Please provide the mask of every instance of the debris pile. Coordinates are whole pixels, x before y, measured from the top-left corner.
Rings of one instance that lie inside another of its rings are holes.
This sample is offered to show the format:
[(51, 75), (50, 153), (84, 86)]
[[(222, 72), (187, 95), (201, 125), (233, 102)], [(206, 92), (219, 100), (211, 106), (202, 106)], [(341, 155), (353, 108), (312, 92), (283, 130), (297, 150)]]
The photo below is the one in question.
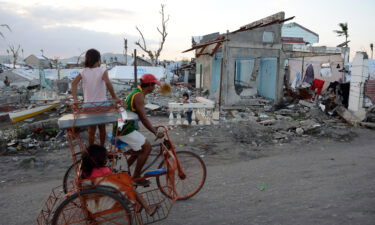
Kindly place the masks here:
[[(343, 122), (340, 117), (333, 117), (326, 114), (315, 104), (304, 100), (299, 100), (296, 104), (292, 104), (280, 106), (273, 106), (272, 102), (259, 98), (257, 99), (260, 104), (239, 109), (223, 110), (221, 113), (221, 120), (225, 122), (236, 122), (248, 124), (249, 127), (255, 127), (256, 132), (252, 129), (238, 130), (234, 129), (231, 131), (233, 138), (239, 141), (257, 146), (261, 145), (264, 143), (282, 143), (289, 142), (293, 137), (310, 135), (315, 136), (327, 136), (328, 138), (327, 130), (339, 126), (347, 127), (349, 125)], [(346, 140), (349, 138), (342, 138), (341, 135), (334, 135), (330, 137), (339, 140)], [(348, 135), (346, 131), (345, 135)]]
[(26, 151), (32, 154), (41, 149), (48, 151), (67, 147), (63, 129), (62, 131), (58, 129), (57, 120), (61, 115), (70, 111), (69, 107), (65, 103), (46, 113), (22, 121), (14, 124), (8, 123), (2, 123), (2, 128), (0, 131), (0, 155), (12, 154)]

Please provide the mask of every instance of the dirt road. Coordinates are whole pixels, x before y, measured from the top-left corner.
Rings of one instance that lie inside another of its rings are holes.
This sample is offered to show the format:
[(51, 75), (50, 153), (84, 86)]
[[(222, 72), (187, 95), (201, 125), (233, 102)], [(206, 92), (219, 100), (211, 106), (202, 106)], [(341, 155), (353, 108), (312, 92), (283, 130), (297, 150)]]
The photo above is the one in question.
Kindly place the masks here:
[[(190, 200), (176, 203), (167, 219), (156, 224), (284, 224), (308, 225), (325, 224), (375, 224), (375, 132), (361, 129), (356, 131), (359, 136), (350, 142), (337, 142), (330, 139), (315, 139), (307, 143), (303, 142), (293, 142), (281, 145), (276, 145), (260, 153), (251, 151), (240, 145), (227, 151), (203, 150), (191, 149), (202, 155), (208, 166), (208, 176), (205, 186), (199, 194)], [(18, 169), (14, 171), (10, 168), (2, 174), (4, 181), (0, 185), (0, 224), (9, 225), (24, 225), (35, 224), (35, 219), (42, 203), (48, 195), (52, 187), (60, 184), (63, 173), (64, 167), (55, 162), (61, 162), (67, 163), (66, 153), (54, 152), (46, 154), (56, 165), (47, 164), (47, 168), (54, 172), (50, 173), (44, 170), (30, 169)], [(0, 159), (10, 165), (14, 156), (10, 156)], [(20, 173), (24, 177), (22, 181), (16, 178), (12, 179), (6, 174), (14, 176)], [(218, 145), (224, 146), (235, 143), (223, 143)], [(43, 174), (43, 178), (37, 177)]]

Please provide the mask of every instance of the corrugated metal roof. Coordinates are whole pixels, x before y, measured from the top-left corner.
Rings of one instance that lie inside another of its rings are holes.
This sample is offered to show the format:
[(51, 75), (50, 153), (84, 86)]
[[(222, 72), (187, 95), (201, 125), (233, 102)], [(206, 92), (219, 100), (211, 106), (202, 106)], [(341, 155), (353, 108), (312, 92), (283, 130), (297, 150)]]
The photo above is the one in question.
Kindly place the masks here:
[(369, 97), (374, 105), (375, 103), (375, 80), (368, 80), (367, 82), (366, 80), (365, 87), (365, 96)]

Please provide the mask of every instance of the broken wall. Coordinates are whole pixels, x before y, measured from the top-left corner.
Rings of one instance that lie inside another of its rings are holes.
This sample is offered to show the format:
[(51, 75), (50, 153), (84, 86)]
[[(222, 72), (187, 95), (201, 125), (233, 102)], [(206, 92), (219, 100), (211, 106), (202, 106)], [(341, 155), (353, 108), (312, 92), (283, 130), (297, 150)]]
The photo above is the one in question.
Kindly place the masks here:
[[(324, 91), (328, 87), (330, 82), (338, 81), (343, 79), (344, 73), (339, 71), (343, 69), (344, 60), (340, 54), (335, 55), (318, 56), (299, 58), (291, 58), (288, 60), (289, 70), (289, 85), (291, 86), (294, 81), (296, 77), (296, 72), (300, 72), (302, 75), (300, 83), (302, 83), (306, 70), (309, 65), (313, 65), (314, 75), (314, 79), (319, 79), (325, 81), (323, 88)], [(329, 64), (329, 67), (325, 66)], [(303, 67), (302, 65), (303, 62)]]
[[(196, 88), (210, 89), (211, 84), (212, 68), (212, 56), (208, 55), (201, 55), (196, 58)], [(214, 45), (206, 46), (205, 50), (210, 52), (213, 49)]]
[[(228, 34), (229, 41), (224, 43), (224, 49), (223, 56), (224, 60), (223, 71), (222, 94), (222, 102), (224, 106), (230, 106), (247, 104), (253, 102), (250, 100), (259, 94), (267, 98), (279, 101), (281, 97), (282, 85), (283, 77), (279, 75), (283, 73), (283, 64), (284, 60), (279, 58), (284, 56), (281, 52), (282, 45), (281, 42), (281, 24), (275, 24), (242, 32)], [(238, 75), (236, 71), (241, 60), (248, 60), (248, 65), (252, 66), (250, 73), (246, 76), (250, 79), (248, 83), (251, 84), (238, 91), (238, 83), (242, 83), (243, 81), (238, 82)], [(266, 73), (262, 73), (262, 67), (263, 69)]]
[(351, 71), (350, 91), (349, 98), (349, 105), (348, 109), (353, 112), (358, 116), (364, 116), (365, 112), (364, 107), (364, 89), (365, 83), (369, 78), (368, 61), (368, 57), (366, 53), (362, 52), (357, 52), (353, 60)]

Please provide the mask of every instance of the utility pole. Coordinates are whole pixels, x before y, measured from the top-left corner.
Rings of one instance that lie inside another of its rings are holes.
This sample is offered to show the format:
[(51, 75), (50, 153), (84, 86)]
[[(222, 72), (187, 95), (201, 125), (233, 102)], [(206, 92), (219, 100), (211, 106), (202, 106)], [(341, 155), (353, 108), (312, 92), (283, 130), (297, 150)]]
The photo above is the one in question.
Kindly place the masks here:
[(124, 50), (125, 64), (127, 67), (127, 48), (128, 50), (127, 43), (127, 39), (124, 38)]
[(135, 48), (134, 51), (134, 64), (133, 62), (134, 66), (134, 82), (136, 88), (138, 86), (137, 81), (137, 52)]
[(373, 59), (373, 43), (370, 44), (371, 54), (371, 59)]

